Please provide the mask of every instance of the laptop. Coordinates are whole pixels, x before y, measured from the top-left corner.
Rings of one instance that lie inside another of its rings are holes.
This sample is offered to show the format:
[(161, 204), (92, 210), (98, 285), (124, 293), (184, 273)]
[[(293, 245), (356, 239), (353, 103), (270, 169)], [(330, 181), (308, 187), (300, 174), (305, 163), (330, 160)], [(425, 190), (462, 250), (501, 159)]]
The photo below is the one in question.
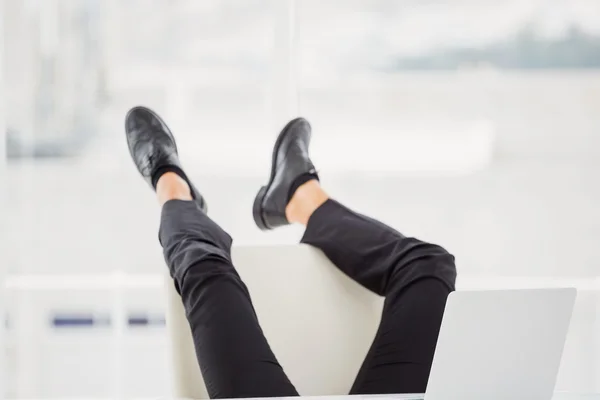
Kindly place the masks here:
[(484, 291), (459, 291), (451, 293), (447, 302), (424, 400), (520, 400), (548, 400), (552, 398), (564, 346), (576, 298), (576, 290), (572, 288), (558, 289), (506, 290)]
[(425, 394), (398, 394), (307, 397), (312, 400), (516, 400), (552, 400), (556, 380), (576, 297), (576, 290), (572, 288), (559, 289), (542, 289), (475, 291), (459, 291), (451, 293), (447, 301), (428, 383)]

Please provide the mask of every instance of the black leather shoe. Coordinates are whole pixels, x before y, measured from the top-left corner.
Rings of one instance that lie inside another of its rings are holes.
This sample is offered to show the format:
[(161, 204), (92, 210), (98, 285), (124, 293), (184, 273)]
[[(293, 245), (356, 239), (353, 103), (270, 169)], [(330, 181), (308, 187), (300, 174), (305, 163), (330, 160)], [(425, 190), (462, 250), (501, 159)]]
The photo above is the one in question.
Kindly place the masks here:
[(153, 187), (152, 177), (159, 168), (172, 166), (180, 170), (183, 174), (182, 178), (186, 180), (190, 187), (192, 196), (202, 210), (206, 212), (207, 206), (205, 200), (183, 172), (179, 159), (175, 140), (169, 128), (157, 114), (148, 108), (138, 106), (131, 109), (127, 114), (125, 121), (126, 136), (130, 153), (135, 164), (144, 179)]
[(309, 157), (309, 147), (311, 135), (311, 125), (303, 118), (298, 118), (291, 121), (284, 127), (275, 144), (273, 152), (271, 175), (268, 184), (260, 189), (254, 201), (253, 214), (255, 222), (260, 229), (266, 230), (289, 224), (285, 214), (285, 210), (288, 203), (290, 190), (295, 180), (303, 174), (316, 174), (315, 168)]

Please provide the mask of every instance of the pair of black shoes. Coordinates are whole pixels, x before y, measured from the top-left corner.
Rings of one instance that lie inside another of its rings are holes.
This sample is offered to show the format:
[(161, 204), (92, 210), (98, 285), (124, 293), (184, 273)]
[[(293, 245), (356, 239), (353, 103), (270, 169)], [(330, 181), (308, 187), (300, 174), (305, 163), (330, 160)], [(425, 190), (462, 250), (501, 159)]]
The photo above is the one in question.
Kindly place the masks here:
[[(268, 183), (260, 189), (255, 199), (253, 209), (254, 220), (260, 229), (266, 230), (289, 224), (285, 214), (286, 207), (296, 189), (303, 183), (312, 179), (318, 179), (315, 169), (309, 157), (309, 147), (311, 135), (311, 126), (304, 118), (298, 118), (289, 122), (280, 133), (274, 146), (271, 173)], [(179, 159), (175, 140), (169, 128), (156, 113), (146, 107), (135, 107), (128, 112), (125, 123), (126, 135), (130, 153), (137, 168), (146, 181), (155, 189), (160, 176), (166, 172), (175, 172), (188, 183), (193, 198), (202, 210), (206, 212), (208, 204), (184, 172)]]

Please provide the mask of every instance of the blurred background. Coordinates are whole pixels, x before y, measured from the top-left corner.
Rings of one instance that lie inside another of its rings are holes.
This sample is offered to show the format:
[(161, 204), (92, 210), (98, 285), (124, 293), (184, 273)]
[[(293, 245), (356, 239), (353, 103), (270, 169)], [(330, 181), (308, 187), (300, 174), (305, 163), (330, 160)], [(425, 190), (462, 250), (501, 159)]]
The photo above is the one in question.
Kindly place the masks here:
[(3, 261), (5, 328), (2, 342), (5, 371), (1, 387), (6, 397), (23, 398), (134, 396), (166, 396), (170, 392), (161, 279), (165, 268), (157, 237), (159, 209), (149, 187), (139, 178), (127, 151), (123, 123), (128, 108), (142, 103), (162, 115), (177, 136), (183, 165), (209, 201), (210, 215), (234, 237), (237, 244), (296, 243), (302, 232), (297, 226), (263, 234), (255, 227), (251, 215), (252, 199), (269, 174), (271, 146), (287, 119), (300, 113), (313, 124), (314, 159), (326, 189), (336, 198), (413, 236), (441, 244), (456, 255), (462, 287), (472, 288), (574, 285), (581, 288), (556, 389), (577, 392), (600, 392), (600, 174), (600, 3), (596, 0), (202, 0), (2, 0), (4, 122), (6, 163), (3, 178)]

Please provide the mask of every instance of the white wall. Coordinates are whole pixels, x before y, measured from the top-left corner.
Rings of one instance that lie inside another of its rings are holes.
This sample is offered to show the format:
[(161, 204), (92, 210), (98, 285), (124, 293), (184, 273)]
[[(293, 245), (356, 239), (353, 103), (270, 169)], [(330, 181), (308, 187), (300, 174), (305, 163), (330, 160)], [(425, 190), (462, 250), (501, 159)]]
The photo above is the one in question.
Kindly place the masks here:
[[(5, 148), (5, 136), (6, 132), (5, 117), (5, 100), (4, 96), (0, 96), (0, 239), (0, 254), (4, 254), (4, 250), (3, 246), (6, 233), (4, 230), (6, 225), (6, 220), (5, 187), (6, 172), (5, 157), (6, 153)], [(0, 255), (0, 355), (0, 397), (4, 399), (6, 392), (5, 361), (5, 331), (4, 327), (6, 298), (4, 292), (4, 279), (6, 271), (6, 265)], [(0, 93), (4, 93), (4, 39), (0, 43)], [(4, 1), (0, 1), (0, 36), (4, 38)]]
[[(465, 173), (394, 170), (371, 172), (334, 169), (340, 159), (320, 148), (323, 183), (334, 197), (407, 233), (443, 245), (456, 255), (460, 274), (492, 278), (505, 276), (592, 280), (600, 276), (596, 249), (600, 240), (600, 191), (597, 184), (600, 167), (600, 73), (594, 71), (532, 72), (469, 71), (388, 74), (341, 71), (326, 57), (316, 57), (311, 43), (324, 42), (322, 49), (337, 43), (309, 18), (314, 13), (307, 9), (298, 27), (305, 40), (296, 53), (298, 65), (277, 64), (283, 77), (291, 66), (299, 75), (297, 83), (299, 112), (313, 122), (315, 146), (353, 136), (365, 143), (344, 156), (369, 164), (380, 160), (383, 150), (398, 146), (397, 158), (415, 153), (412, 145), (428, 133), (432, 151), (421, 150), (418, 158), (436, 159), (449, 149), (443, 143), (453, 142), (452, 153), (458, 159), (469, 151), (469, 141), (463, 141), (466, 128), (483, 121), (494, 133), (485, 162)], [(169, 2), (161, 12), (140, 12), (140, 2), (124, 3), (112, 0), (103, 9), (106, 19), (100, 39), (109, 100), (92, 111), (99, 132), (78, 157), (15, 162), (8, 165), (6, 201), (8, 211), (2, 263), (11, 273), (88, 274), (122, 271), (133, 273), (160, 273), (164, 267), (157, 239), (158, 209), (149, 189), (134, 170), (123, 139), (123, 118), (128, 107), (141, 103), (161, 112), (176, 134), (184, 164), (210, 202), (210, 215), (241, 243), (288, 243), (296, 241), (302, 232), (294, 227), (267, 233), (257, 232), (250, 213), (253, 197), (266, 177), (279, 106), (287, 112), (271, 88), (273, 33), (269, 2), (254, 1), (248, 16), (222, 2), (203, 24), (185, 17), (206, 11), (204, 2)], [(35, 364), (36, 380), (22, 373), (13, 380), (20, 394), (43, 396), (109, 395), (119, 388), (132, 395), (156, 395), (165, 391), (164, 335), (161, 328), (124, 333), (119, 354), (112, 335), (103, 328), (57, 332), (47, 322), (53, 313), (66, 310), (104, 312), (114, 307), (110, 297), (76, 291), (21, 296), (10, 302), (12, 316), (39, 330), (24, 329), (22, 338), (11, 331), (12, 350), (24, 351), (27, 357), (10, 359), (10, 372), (26, 371)], [(588, 293), (579, 298), (558, 387), (580, 391), (600, 391), (599, 299)], [(11, 63), (10, 114), (28, 135), (35, 121), (31, 117), (38, 62), (36, 19), (26, 19), (22, 2), (12, 1), (19, 18), (10, 19), (16, 40), (6, 41)], [(150, 314), (162, 312), (156, 293), (132, 293), (128, 300)], [(23, 336), (38, 344), (40, 353), (34, 353)], [(88, 379), (72, 380), (84, 370)], [(204, 59), (218, 60), (212, 65), (202, 65)], [(25, 308), (34, 313), (30, 318), (20, 312)], [(117, 380), (115, 364), (124, 370)], [(187, 34), (194, 41), (177, 40)], [(352, 41), (343, 40), (350, 53)], [(321, 75), (323, 63), (331, 67)], [(279, 96), (290, 95), (285, 86)], [(115, 357), (127, 357), (120, 365)], [(234, 23), (236, 31), (224, 29)], [(64, 100), (70, 105), (77, 97)]]

